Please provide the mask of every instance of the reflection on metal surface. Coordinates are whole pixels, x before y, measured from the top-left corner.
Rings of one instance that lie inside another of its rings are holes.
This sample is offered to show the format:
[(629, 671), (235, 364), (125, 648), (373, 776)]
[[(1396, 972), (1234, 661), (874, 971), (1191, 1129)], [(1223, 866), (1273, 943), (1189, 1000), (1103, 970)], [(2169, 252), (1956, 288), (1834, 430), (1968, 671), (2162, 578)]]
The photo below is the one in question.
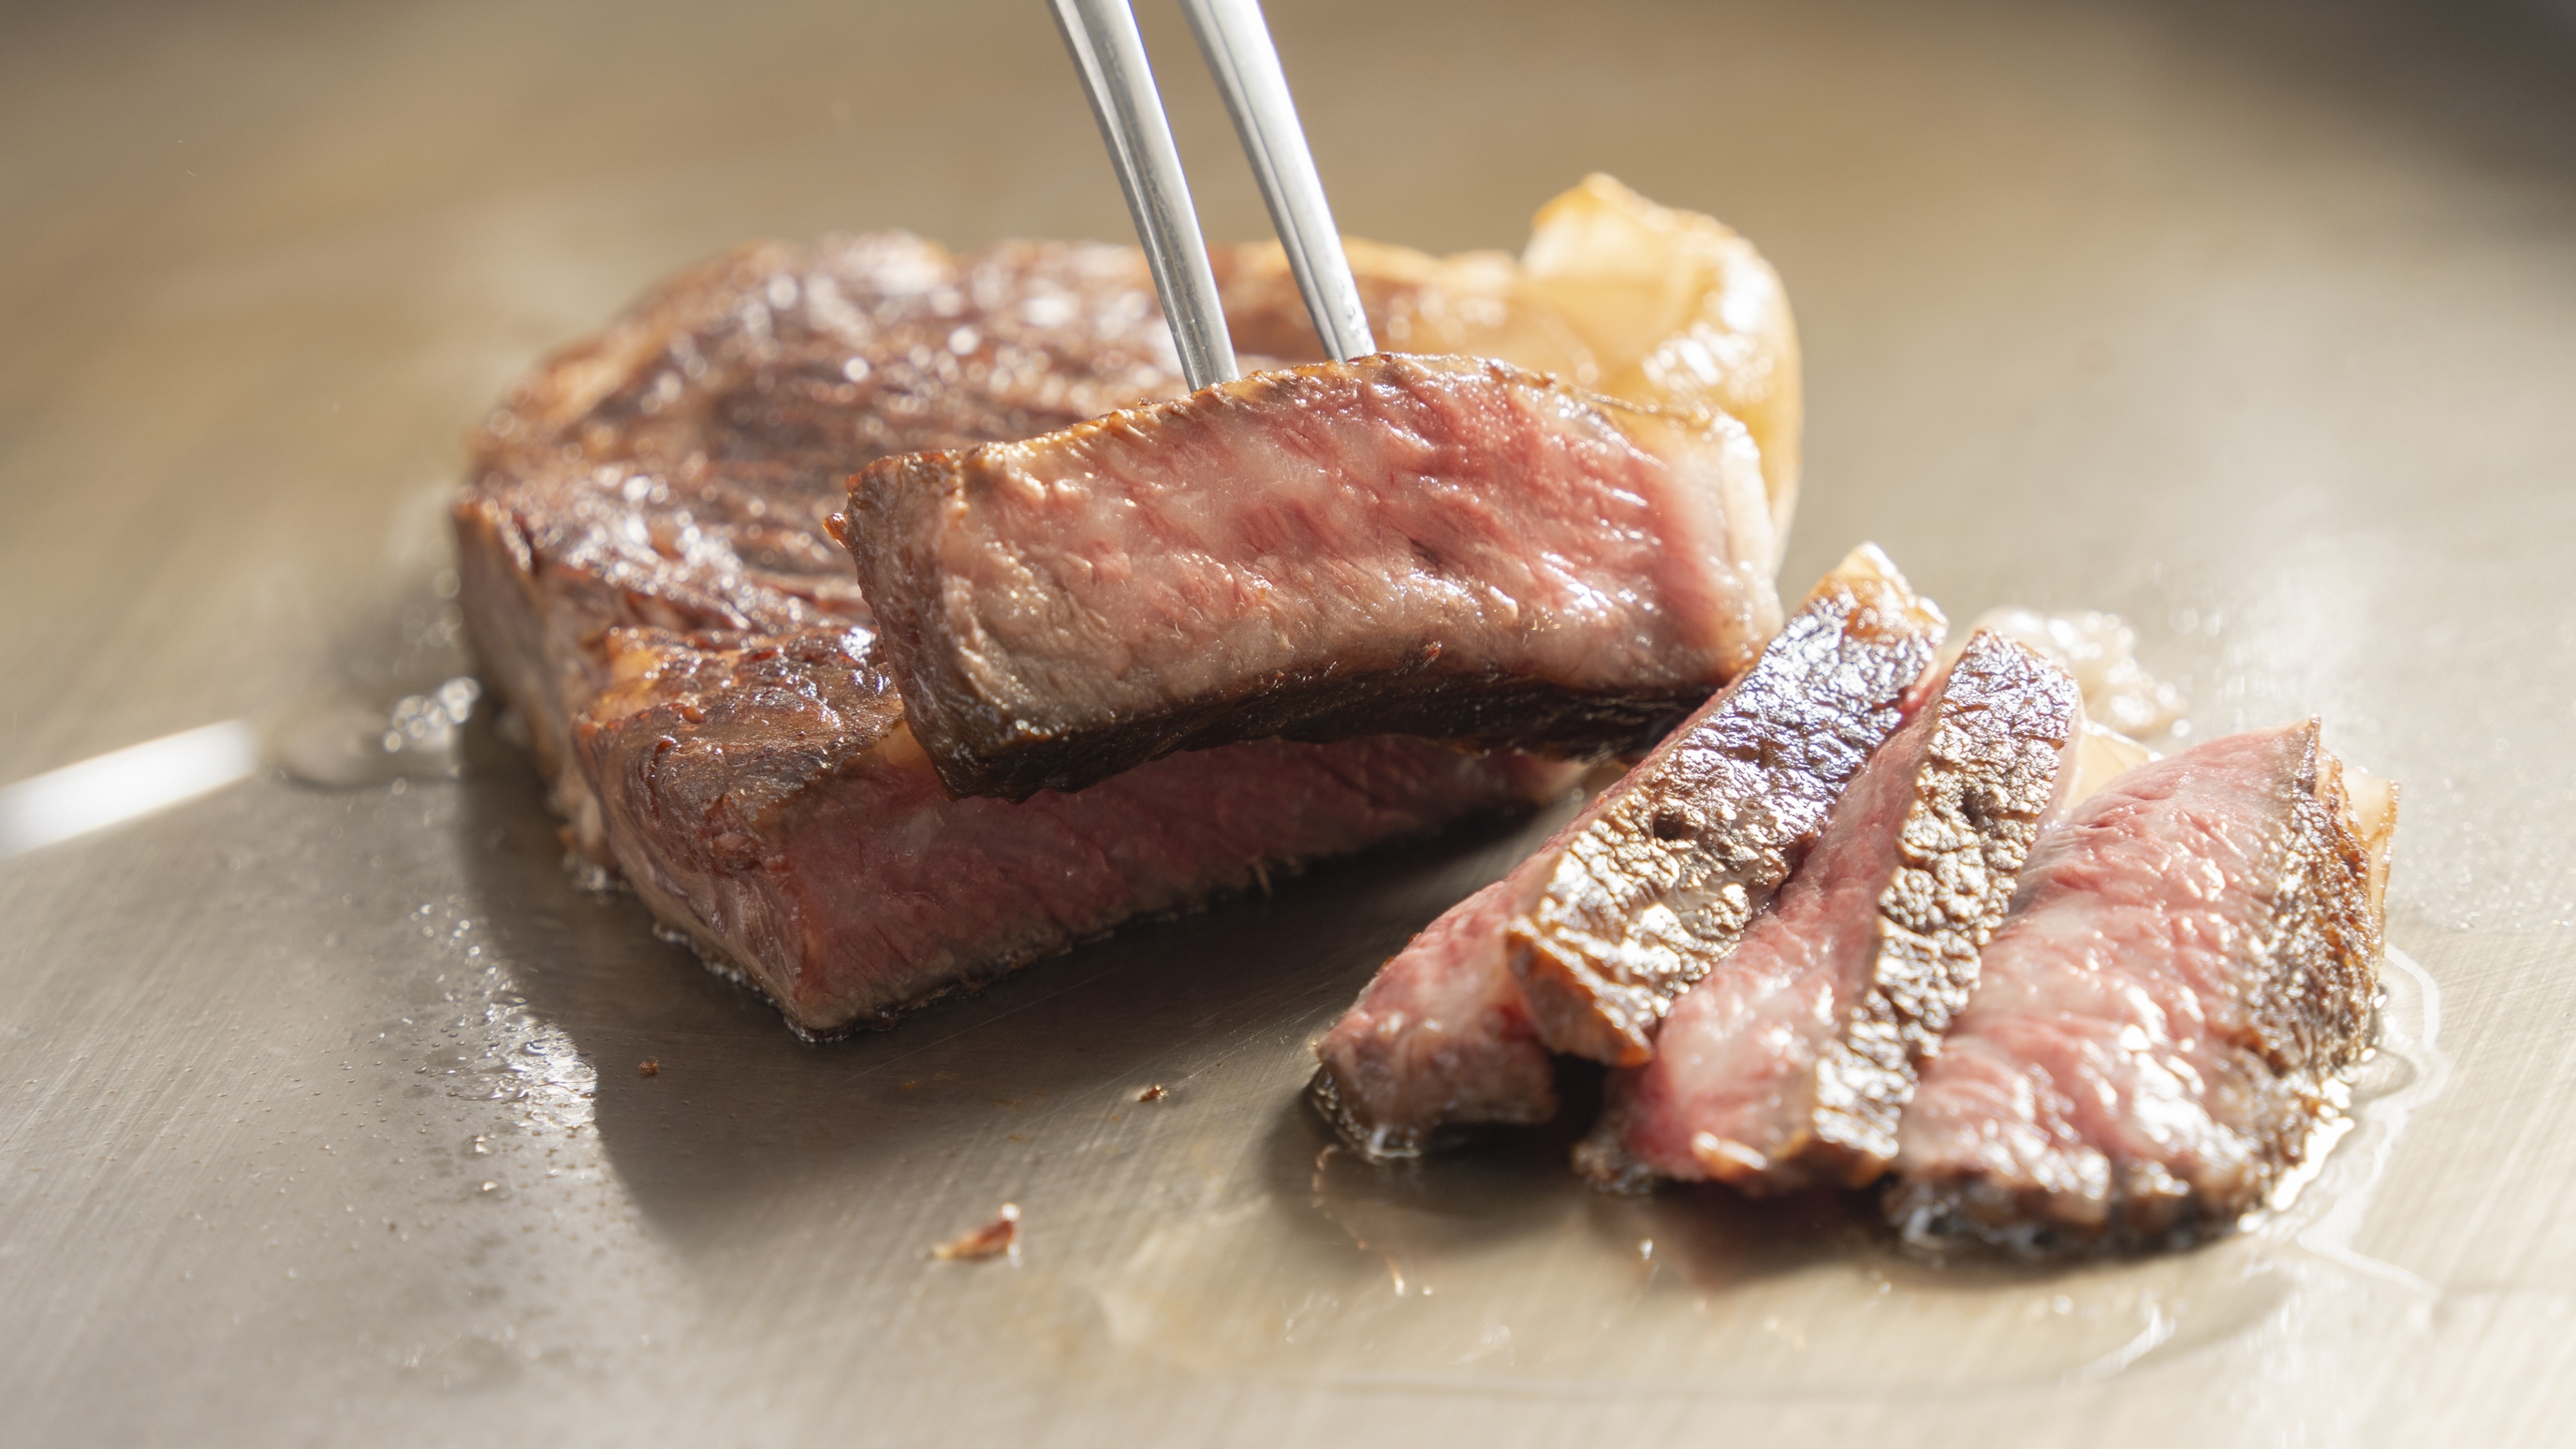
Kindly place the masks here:
[(0, 789), (0, 857), (14, 855), (130, 820), (209, 793), (250, 776), (258, 766), (257, 736), (248, 724), (237, 720), (213, 724), (105, 754)]
[(2441, 990), (2433, 977), (2404, 952), (2391, 948), (2385, 954), (2379, 1042), (2352, 1082), (2352, 1113), (2332, 1151), (2319, 1159), (2311, 1180), (2285, 1186), (2275, 1213), (2285, 1219), (2298, 1247), (2345, 1268), (2393, 1283), (2429, 1299), (2434, 1291), (2418, 1275), (2358, 1252), (2351, 1246), (2411, 1116), (2442, 1093), (2451, 1079), (2451, 1063), (2439, 1044), (2442, 1016)]
[(295, 710), (271, 731), (270, 754), (296, 780), (330, 788), (384, 783), (401, 778), (455, 778), (460, 772), (463, 734), (482, 692), (477, 679), (459, 674), (431, 690), (403, 696), (389, 708), (356, 700), (324, 700)]

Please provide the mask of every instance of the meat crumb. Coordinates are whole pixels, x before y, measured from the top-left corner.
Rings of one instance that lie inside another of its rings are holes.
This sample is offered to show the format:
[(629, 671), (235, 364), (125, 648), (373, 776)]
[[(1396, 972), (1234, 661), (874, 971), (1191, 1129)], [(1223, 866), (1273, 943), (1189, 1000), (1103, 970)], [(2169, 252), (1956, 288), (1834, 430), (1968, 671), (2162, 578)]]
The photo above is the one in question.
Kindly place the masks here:
[(941, 1261), (977, 1261), (1007, 1254), (1016, 1257), (1019, 1215), (1016, 1204), (1004, 1203), (991, 1221), (934, 1247), (930, 1256)]
[(645, 1059), (638, 1064), (638, 1075), (645, 1077), (653, 1077), (658, 1075), (661, 1069), (657, 1059)]
[(1167, 1088), (1160, 1084), (1154, 1084), (1146, 1087), (1138, 1094), (1137, 1101), (1142, 1102), (1152, 1102), (1164, 1099), (1168, 1094)]

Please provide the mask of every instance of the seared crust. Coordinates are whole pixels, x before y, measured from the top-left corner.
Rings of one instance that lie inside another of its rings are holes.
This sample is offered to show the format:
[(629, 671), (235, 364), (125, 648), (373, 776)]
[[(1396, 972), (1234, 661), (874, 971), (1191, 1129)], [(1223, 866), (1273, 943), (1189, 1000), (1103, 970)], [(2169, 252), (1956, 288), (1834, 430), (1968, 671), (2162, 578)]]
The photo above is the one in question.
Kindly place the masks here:
[(1733, 419), (1684, 416), (1592, 395), (1498, 362), (1387, 354), (1275, 371), (1086, 422), (1031, 441), (886, 459), (852, 476), (842, 528), (923, 745), (953, 792), (1021, 799), (1039, 789), (1075, 790), (1172, 752), (1265, 737), (1325, 741), (1391, 732), (1580, 757), (1641, 749), (1748, 663), (1778, 623), (1771, 529), (1751, 440)]
[(1877, 952), (1865, 994), (1819, 1063), (1814, 1151), (1850, 1186), (1874, 1180), (1895, 1156), (1898, 1118), (1916, 1088), (1916, 1063), (1930, 1054), (1975, 987), (1979, 952), (2004, 917), (2022, 866), (2047, 812), (2061, 795), (2067, 751), (2081, 729), (2082, 697), (2074, 679), (2018, 642), (1980, 631), (1949, 673), (1934, 735), (1915, 781), (1915, 797), (1898, 835), (1899, 866), (1878, 902)]
[(2055, 827), (2035, 850), (2017, 912), (1987, 951), (1985, 988), (1950, 1036), (1901, 1128), (1900, 1180), (1887, 1199), (1888, 1215), (1916, 1242), (1979, 1241), (2030, 1254), (2132, 1250), (2185, 1243), (2231, 1229), (2308, 1156), (2319, 1126), (2339, 1111), (2337, 1078), (2369, 1049), (2382, 944), (2375, 885), (2394, 798), (2383, 794), (2366, 817), (2314, 722), (2227, 738), (2130, 772)]
[(1748, 675), (1632, 773), (1555, 859), (1541, 892), (1510, 926), (1511, 961), (1549, 1048), (1618, 1065), (1637, 1065), (1650, 1057), (1652, 1033), (1671, 1003), (1723, 958), (1810, 845), (1842, 790), (1900, 723), (1906, 697), (1930, 662), (1944, 624), (1872, 548), (1821, 583)]
[(2267, 1064), (2284, 1078), (2310, 1084), (2355, 1065), (2373, 1040), (2379, 969), (2384, 953), (2383, 920), (2372, 879), (2383, 868), (2363, 841), (2341, 760), (2321, 746), (2321, 725), (2311, 720), (2305, 729), (2298, 787), (2289, 801), (2289, 826), (2268, 938), (2256, 954), (2262, 971), (2245, 983), (2252, 1034)]
[(1718, 1179), (1759, 1195), (1820, 1184), (1858, 1186), (1877, 1178), (1896, 1153), (1898, 1116), (1916, 1088), (1917, 1069), (1974, 987), (1978, 950), (2004, 916), (2019, 871), (2044, 814), (2061, 795), (2081, 723), (2082, 697), (2073, 678), (2006, 637), (1981, 630), (1949, 671), (1936, 701), (1877, 753), (1840, 801), (1816, 847), (1734, 955), (1673, 1006), (1646, 1066), (1612, 1073), (1603, 1120), (1574, 1154), (1578, 1169), (1599, 1187), (1633, 1191), (1655, 1178)]

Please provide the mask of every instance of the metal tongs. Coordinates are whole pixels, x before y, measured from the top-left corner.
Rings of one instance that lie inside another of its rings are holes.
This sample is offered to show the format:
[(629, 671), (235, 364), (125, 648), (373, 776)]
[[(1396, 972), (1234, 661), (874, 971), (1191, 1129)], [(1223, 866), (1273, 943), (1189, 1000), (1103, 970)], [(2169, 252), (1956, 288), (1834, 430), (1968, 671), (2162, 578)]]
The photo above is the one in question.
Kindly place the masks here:
[[(1128, 0), (1049, 0), (1106, 141), (1153, 277), (1187, 382), (1194, 391), (1241, 375), (1187, 184)], [(1342, 362), (1377, 350), (1258, 0), (1180, 0), (1220, 87), (1303, 297), (1328, 356)]]

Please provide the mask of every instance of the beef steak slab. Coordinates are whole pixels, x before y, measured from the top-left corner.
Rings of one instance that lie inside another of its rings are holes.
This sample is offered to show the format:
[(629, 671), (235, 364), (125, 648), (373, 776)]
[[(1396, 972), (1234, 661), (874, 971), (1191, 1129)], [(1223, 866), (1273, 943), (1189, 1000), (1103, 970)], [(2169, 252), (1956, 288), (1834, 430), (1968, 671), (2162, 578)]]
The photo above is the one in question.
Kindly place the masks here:
[(1319, 741), (1396, 732), (1579, 754), (1644, 747), (1748, 663), (1780, 623), (1771, 570), (1775, 547), (1756, 448), (1735, 419), (1635, 407), (1488, 360), (1387, 354), (1256, 374), (1031, 440), (883, 460), (853, 477), (844, 532), (917, 738), (954, 791), (1021, 799), (1037, 789), (1076, 790), (1170, 753), (1270, 735)]
[[(1572, 772), (1510, 755), (1470, 757), (1415, 738), (1214, 749), (1073, 798), (949, 802), (907, 724), (848, 557), (825, 530), (851, 472), (880, 457), (1033, 437), (1183, 392), (1143, 258), (1131, 247), (1020, 241), (964, 257), (905, 234), (748, 246), (669, 279), (597, 334), (555, 353), (509, 394), (474, 437), (470, 481), (454, 508), (464, 611), (485, 680), (509, 701), (579, 855), (629, 880), (659, 920), (774, 997), (796, 1029), (821, 1035), (885, 1021), (908, 1005), (1142, 914), (1180, 909), (1267, 871), (1562, 792)], [(1392, 345), (1495, 356), (1654, 405), (1721, 408), (1749, 422), (1777, 533), (1795, 499), (1799, 386), (1795, 335), (1777, 277), (1740, 236), (1594, 176), (1543, 210), (1527, 263), (1496, 252), (1448, 258), (1360, 243), (1352, 251), (1374, 329)], [(1231, 325), (1257, 367), (1322, 358), (1277, 244), (1213, 251)]]

